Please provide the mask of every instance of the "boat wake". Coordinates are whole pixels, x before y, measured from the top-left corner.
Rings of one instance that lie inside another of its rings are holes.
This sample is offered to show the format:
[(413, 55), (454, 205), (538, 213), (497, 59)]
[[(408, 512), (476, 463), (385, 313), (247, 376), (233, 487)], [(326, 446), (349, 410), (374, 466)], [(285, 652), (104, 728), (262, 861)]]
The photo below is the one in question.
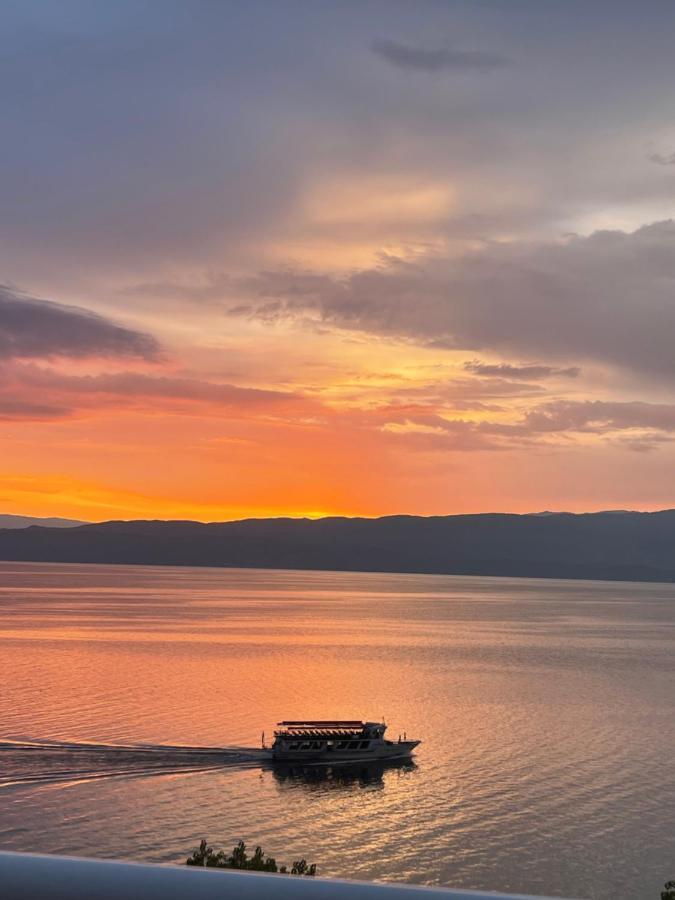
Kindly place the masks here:
[(259, 749), (242, 747), (199, 747), (176, 745), (144, 744), (105, 744), (101, 743), (22, 739), (18, 740), (0, 740), (0, 789), (24, 785), (75, 784), (100, 778), (131, 777), (185, 773), (236, 767), (245, 768), (260, 766), (266, 762), (266, 755)]

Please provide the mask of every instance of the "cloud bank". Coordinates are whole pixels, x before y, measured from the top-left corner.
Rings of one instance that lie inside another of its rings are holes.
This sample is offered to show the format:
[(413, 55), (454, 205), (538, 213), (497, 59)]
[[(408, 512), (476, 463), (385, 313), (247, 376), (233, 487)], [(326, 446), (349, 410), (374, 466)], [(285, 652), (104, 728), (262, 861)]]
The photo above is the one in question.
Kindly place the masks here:
[[(114, 372), (91, 375), (66, 374), (55, 369), (33, 364), (15, 363), (5, 365), (0, 393), (0, 418), (46, 420), (72, 415), (82, 411), (122, 410), (129, 411), (133, 409), (177, 414), (212, 415), (225, 414), (229, 417), (299, 416), (309, 415), (317, 405), (299, 394), (285, 391), (248, 388), (191, 377), (149, 374), (140, 372)], [(34, 402), (36, 397), (42, 398), (42, 402)]]
[(325, 324), (380, 335), (399, 336), (427, 346), (523, 356), (565, 363), (568, 376), (578, 368), (568, 363), (595, 362), (629, 369), (652, 376), (675, 378), (675, 361), (672, 338), (675, 331), (675, 222), (667, 219), (631, 231), (597, 231), (586, 237), (574, 236), (559, 242), (490, 243), (479, 251), (461, 257), (432, 255), (409, 262), (393, 258), (380, 267), (358, 271), (345, 278), (289, 270), (264, 272), (244, 285), (255, 302), (234, 308), (237, 313), (269, 320), (312, 314)]
[(87, 310), (46, 301), (25, 295), (5, 286), (0, 286), (0, 359), (32, 359), (57, 357), (83, 358), (96, 356), (105, 357), (123, 357), (153, 360), (159, 357), (159, 345), (153, 337), (147, 334), (122, 327), (99, 315)]

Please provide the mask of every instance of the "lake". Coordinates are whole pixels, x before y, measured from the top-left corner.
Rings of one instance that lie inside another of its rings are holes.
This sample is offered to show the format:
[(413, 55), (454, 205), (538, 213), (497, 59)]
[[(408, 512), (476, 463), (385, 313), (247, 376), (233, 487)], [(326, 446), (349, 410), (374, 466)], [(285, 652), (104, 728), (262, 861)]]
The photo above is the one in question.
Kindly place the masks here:
[[(240, 837), (287, 863), (303, 855), (325, 875), (612, 900), (658, 899), (660, 886), (675, 874), (675, 585), (381, 574), (0, 563), (0, 848), (170, 862), (182, 862), (202, 836), (229, 850)], [(411, 765), (388, 768), (356, 767), (274, 769), (259, 763), (253, 750), (278, 719), (384, 717), (395, 740), (400, 732), (423, 741)], [(206, 748), (231, 748), (224, 757)]]

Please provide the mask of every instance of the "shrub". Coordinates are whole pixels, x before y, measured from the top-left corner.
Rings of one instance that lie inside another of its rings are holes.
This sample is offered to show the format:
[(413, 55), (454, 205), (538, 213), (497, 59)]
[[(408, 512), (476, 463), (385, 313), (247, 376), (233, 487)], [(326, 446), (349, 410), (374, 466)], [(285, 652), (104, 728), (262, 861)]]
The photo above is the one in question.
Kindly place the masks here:
[[(216, 851), (208, 844), (206, 840), (202, 839), (199, 846), (186, 861), (186, 865), (193, 866), (270, 872), (289, 873), (286, 866), (278, 867), (275, 858), (267, 857), (260, 846), (256, 847), (252, 857), (246, 853), (246, 845), (242, 840), (234, 847), (231, 855), (227, 856), (224, 851)], [(292, 863), (290, 874), (299, 876), (312, 877), (316, 875), (316, 864), (310, 864), (303, 858)]]

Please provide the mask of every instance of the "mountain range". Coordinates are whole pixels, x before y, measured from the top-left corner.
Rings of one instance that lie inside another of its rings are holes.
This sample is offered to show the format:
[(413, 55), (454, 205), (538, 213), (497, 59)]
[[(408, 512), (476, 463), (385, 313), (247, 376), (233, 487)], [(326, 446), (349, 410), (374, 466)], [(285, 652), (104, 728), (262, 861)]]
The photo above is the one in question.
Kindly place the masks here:
[(57, 517), (42, 518), (7, 514), (0, 514), (0, 529), (17, 529), (26, 528), (35, 525), (54, 528), (66, 528), (84, 524), (87, 524), (83, 521)]
[(523, 514), (483, 514), (422, 517), (401, 515), (380, 518), (250, 519), (235, 522), (205, 523), (190, 521), (117, 521), (61, 527), (32, 526), (0, 530), (0, 559), (49, 562), (243, 567), (567, 578), (675, 582), (675, 509), (656, 512), (624, 512)]

